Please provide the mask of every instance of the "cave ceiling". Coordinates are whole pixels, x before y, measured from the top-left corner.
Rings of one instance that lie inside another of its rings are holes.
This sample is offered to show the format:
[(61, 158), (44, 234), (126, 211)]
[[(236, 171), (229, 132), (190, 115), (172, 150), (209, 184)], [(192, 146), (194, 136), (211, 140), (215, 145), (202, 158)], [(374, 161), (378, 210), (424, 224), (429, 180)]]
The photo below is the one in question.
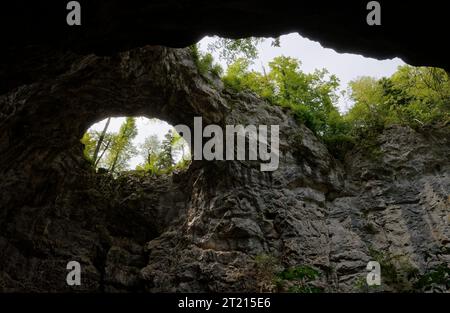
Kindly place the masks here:
[(8, 85), (2, 85), (2, 91), (39, 78), (43, 64), (47, 64), (53, 56), (52, 51), (56, 49), (82, 54), (110, 55), (133, 48), (148, 45), (164, 45), (172, 47), (183, 47), (193, 44), (206, 35), (216, 35), (232, 38), (254, 36), (273, 37), (297, 31), (302, 35), (340, 53), (355, 53), (380, 59), (399, 57), (411, 65), (437, 66), (450, 71), (449, 52), (446, 38), (448, 13), (442, 1), (428, 0), (426, 8), (419, 3), (395, 1), (380, 1), (382, 26), (367, 26), (367, 1), (362, 0), (346, 1), (229, 1), (137, 1), (125, 2), (116, 0), (106, 1), (79, 1), (82, 8), (82, 26), (70, 26), (66, 25), (67, 1), (27, 1), (20, 0), (1, 4), (0, 29), (2, 41), (0, 76), (4, 82), (8, 77)]

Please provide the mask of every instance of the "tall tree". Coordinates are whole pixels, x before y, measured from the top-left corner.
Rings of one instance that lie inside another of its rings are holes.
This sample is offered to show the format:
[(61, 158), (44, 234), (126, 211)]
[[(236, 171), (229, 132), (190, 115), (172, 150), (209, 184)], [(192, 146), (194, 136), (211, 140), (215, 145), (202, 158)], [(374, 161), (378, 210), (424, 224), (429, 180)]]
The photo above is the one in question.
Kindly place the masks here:
[(112, 133), (107, 133), (104, 135), (103, 144), (103, 149), (97, 159), (94, 164), (94, 166), (96, 169), (99, 165), (100, 164), (104, 163), (103, 160), (104, 155), (108, 152), (109, 148), (111, 145), (115, 135)]
[(145, 139), (144, 143), (140, 147), (140, 152), (144, 159), (144, 163), (136, 167), (136, 170), (143, 170), (152, 174), (159, 174), (162, 168), (160, 163), (161, 143), (157, 136), (158, 135), (151, 135)]
[(263, 41), (263, 38), (259, 38), (253, 37), (238, 39), (233, 39), (217, 37), (208, 45), (208, 50), (212, 52), (218, 52), (221, 59), (223, 59), (229, 64), (233, 63), (239, 58), (243, 58), (247, 59), (251, 61), (258, 57), (258, 52), (257, 45)]
[(172, 149), (174, 160), (178, 163), (190, 157), (187, 152), (189, 151), (189, 147), (187, 147), (187, 143), (183, 138), (183, 137), (179, 135), (176, 131), (173, 131), (172, 145)]
[(313, 131), (320, 136), (326, 136), (331, 129), (328, 120), (332, 113), (334, 119), (338, 111), (335, 105), (338, 98), (336, 93), (339, 83), (337, 77), (328, 73), (325, 69), (316, 71), (312, 73), (304, 73), (300, 68), (301, 64), (300, 61), (293, 58), (281, 56), (273, 59), (269, 64), (270, 72), (263, 75), (254, 71), (248, 71), (249, 61), (244, 59), (239, 59), (229, 67), (223, 79), (226, 86), (237, 90), (241, 90), (245, 89), (253, 91), (259, 95), (278, 105), (291, 108), (297, 118), (307, 125)]
[(401, 124), (413, 126), (422, 126), (434, 123), (447, 123), (450, 119), (450, 81), (446, 72), (442, 69), (423, 67), (414, 67), (407, 65), (400, 67), (391, 77), (378, 79), (367, 77), (362, 77), (350, 83), (351, 97), (355, 103), (344, 118), (352, 125), (353, 132), (368, 131), (376, 132), (388, 124)]
[(137, 153), (136, 149), (131, 141), (137, 136), (137, 130), (136, 126), (135, 119), (131, 117), (127, 117), (125, 121), (121, 126), (118, 134), (114, 136), (106, 162), (108, 166), (110, 172), (112, 173), (126, 169), (128, 161)]
[(101, 133), (99, 138), (92, 158), (95, 165), (97, 165), (99, 160), (98, 159), (98, 155), (101, 145), (102, 147), (103, 141), (104, 139), (111, 120), (111, 118), (108, 118), (103, 129), (102, 133)]
[(173, 134), (172, 130), (169, 130), (166, 134), (164, 139), (162, 142), (160, 157), (159, 161), (163, 168), (170, 169), (171, 169), (174, 164), (173, 153)]
[(143, 144), (141, 144), (140, 149), (141, 155), (143, 156), (145, 160), (149, 160), (152, 155), (157, 155), (160, 153), (161, 149), (161, 143), (157, 135), (151, 135), (145, 139)]

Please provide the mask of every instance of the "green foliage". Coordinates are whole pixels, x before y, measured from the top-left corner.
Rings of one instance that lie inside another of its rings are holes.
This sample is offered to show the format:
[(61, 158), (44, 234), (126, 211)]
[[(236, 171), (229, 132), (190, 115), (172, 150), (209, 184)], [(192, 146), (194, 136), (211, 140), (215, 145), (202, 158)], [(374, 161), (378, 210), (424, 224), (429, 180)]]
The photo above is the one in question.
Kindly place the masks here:
[[(107, 125), (102, 132), (94, 131), (86, 132), (81, 140), (84, 145), (84, 156), (98, 172), (111, 173), (116, 176), (121, 172), (127, 169), (129, 160), (133, 157), (139, 154), (145, 159), (144, 163), (136, 166), (136, 170), (142, 172), (147, 172), (153, 175), (167, 174), (186, 169), (190, 163), (190, 157), (189, 148), (186, 143), (179, 134), (174, 131), (169, 131), (162, 142), (154, 135), (148, 136), (138, 150), (133, 144), (133, 140), (137, 135), (137, 131), (135, 119), (128, 116), (121, 126), (118, 133), (107, 132)], [(98, 155), (97, 162), (93, 162), (96, 148), (101, 148), (97, 151)]]
[[(229, 66), (222, 78), (225, 86), (236, 91), (251, 91), (272, 103), (290, 109), (298, 121), (303, 123), (321, 138), (335, 157), (343, 159), (348, 151), (357, 145), (370, 146), (368, 151), (372, 151), (374, 139), (387, 126), (393, 124), (407, 125), (416, 128), (428, 125), (448, 125), (450, 121), (450, 81), (447, 73), (443, 70), (435, 68), (402, 66), (391, 77), (378, 79), (370, 77), (361, 77), (349, 83), (348, 93), (354, 105), (347, 113), (341, 114), (337, 108), (339, 81), (336, 76), (330, 74), (326, 69), (318, 70), (312, 73), (304, 73), (301, 69), (301, 62), (293, 58), (282, 56), (274, 58), (269, 64), (268, 73), (263, 67), (263, 73), (250, 70), (250, 65), (258, 55), (257, 46), (262, 39), (250, 38), (234, 40), (219, 38), (209, 45), (208, 49), (219, 53), (220, 57), (226, 60)], [(193, 52), (199, 70), (204, 73), (210, 71), (214, 62), (211, 54), (201, 54), (194, 45)], [(279, 47), (279, 38), (275, 38), (271, 45)]]
[(346, 114), (345, 119), (351, 126), (353, 134), (367, 130), (371, 130), (377, 132), (384, 127), (385, 119), (381, 111), (380, 105), (382, 102), (382, 96), (383, 92), (380, 85), (377, 80), (371, 77), (363, 77), (349, 83), (350, 91), (350, 97), (355, 103), (351, 110)]
[(282, 289), (286, 289), (287, 284), (287, 291), (297, 293), (319, 293), (324, 291), (323, 288), (313, 285), (312, 282), (316, 280), (321, 276), (320, 272), (309, 266), (303, 265), (286, 269), (276, 274), (277, 280), (277, 285)]
[(335, 75), (330, 75), (325, 69), (316, 71), (310, 74), (305, 73), (300, 70), (301, 63), (297, 60), (289, 57), (280, 56), (269, 63), (270, 73), (263, 74), (249, 70), (250, 61), (243, 59), (238, 59), (235, 63), (231, 64), (223, 78), (224, 84), (228, 87), (238, 91), (245, 90), (249, 90), (277, 105), (290, 108), (298, 120), (302, 122), (317, 134), (322, 137), (327, 138), (333, 136), (340, 136), (345, 126), (341, 119), (338, 111), (335, 105), (337, 98), (336, 91), (339, 85), (339, 82)]
[(156, 135), (151, 135), (145, 139), (144, 143), (141, 145), (140, 150), (141, 155), (143, 155), (145, 160), (144, 164), (137, 166), (135, 170), (148, 172), (153, 175), (160, 173), (161, 167), (159, 161), (159, 154), (162, 152), (160, 147), (161, 143)]
[(390, 285), (394, 285), (399, 283), (398, 271), (396, 266), (394, 263), (395, 257), (390, 254), (390, 253), (379, 251), (369, 246), (369, 254), (373, 259), (379, 263), (382, 271), (382, 279), (384, 284)]
[(213, 56), (209, 53), (204, 53), (200, 52), (197, 45), (191, 45), (190, 48), (195, 64), (199, 72), (203, 75), (210, 73), (218, 77), (222, 75), (223, 71), (222, 67), (218, 64), (214, 62)]
[(86, 159), (91, 163), (93, 164), (93, 158), (92, 158), (94, 151), (96, 147), (96, 141), (93, 137), (93, 134), (88, 132), (86, 132), (83, 136), (81, 140), (81, 143), (84, 145), (83, 154), (85, 158)]
[(255, 268), (255, 276), (258, 277), (258, 285), (259, 291), (266, 291), (275, 292), (273, 291), (304, 293), (316, 293), (323, 292), (323, 288), (315, 286), (313, 282), (321, 277), (321, 273), (312, 267), (304, 265), (288, 268), (282, 271), (279, 271), (280, 264), (276, 258), (270, 255), (264, 254), (256, 256), (254, 260)]
[(277, 262), (276, 258), (270, 255), (264, 254), (260, 254), (256, 256), (255, 256), (254, 260), (256, 267), (265, 271), (273, 272), (277, 264)]
[(313, 280), (320, 276), (320, 272), (319, 272), (313, 268), (308, 266), (296, 266), (298, 267), (289, 268), (281, 272), (277, 275), (280, 279), (287, 280), (309, 280), (307, 281)]
[(187, 169), (191, 163), (191, 159), (183, 158), (179, 161), (179, 162), (175, 164), (176, 165), (172, 167), (173, 171), (182, 171)]
[(251, 61), (245, 58), (236, 59), (228, 68), (226, 73), (222, 78), (225, 86), (239, 92), (244, 90), (251, 91), (274, 104), (291, 109), (297, 120), (303, 123), (319, 136), (337, 158), (343, 158), (347, 152), (356, 145), (370, 145), (375, 137), (387, 126), (391, 124), (408, 125), (412, 127), (420, 127), (431, 124), (446, 125), (450, 124), (450, 81), (446, 72), (440, 69), (420, 67), (402, 66), (392, 77), (379, 79), (368, 77), (362, 77), (350, 82), (348, 93), (355, 104), (345, 115), (340, 114), (336, 106), (338, 98), (337, 91), (340, 82), (334, 75), (330, 75), (325, 69), (309, 73), (301, 72), (301, 62), (295, 59), (282, 56), (273, 59), (269, 64), (269, 73), (261, 73), (249, 70)]
[(450, 288), (450, 267), (446, 264), (441, 264), (431, 269), (419, 277), (417, 281), (415, 282), (414, 287), (419, 290), (424, 291), (438, 291), (441, 285), (444, 290)]
[(125, 170), (127, 167), (128, 162), (135, 154), (136, 156), (137, 151), (132, 142), (132, 140), (136, 137), (137, 133), (137, 127), (136, 129), (135, 119), (131, 117), (127, 117), (125, 121), (121, 126), (118, 134), (113, 137), (111, 147), (105, 161), (106, 166), (111, 173), (116, 173)]
[(418, 278), (419, 274), (418, 268), (411, 264), (409, 259), (403, 255), (394, 255), (387, 251), (379, 251), (370, 247), (369, 250), (369, 255), (380, 264), (381, 272), (382, 286), (388, 286), (398, 292), (413, 292), (419, 290), (415, 284)]
[[(147, 138), (141, 148), (141, 153), (145, 159), (145, 163), (136, 167), (136, 170), (140, 171), (144, 171), (154, 175), (170, 174), (174, 171), (178, 171), (186, 169), (190, 163), (190, 156), (187, 152), (188, 150), (187, 144), (177, 132), (170, 130), (165, 136), (164, 140), (160, 142), (156, 135), (151, 136)], [(180, 160), (175, 163), (175, 157)]]
[[(101, 168), (115, 174), (126, 169), (128, 162), (137, 152), (131, 141), (137, 136), (137, 129), (135, 123), (135, 119), (130, 117), (125, 120), (117, 134), (106, 132), (106, 126), (103, 132), (94, 131), (86, 132), (81, 141), (84, 145), (84, 157), (91, 163), (94, 168), (99, 169)], [(95, 160), (96, 153), (97, 151), (97, 157)]]
[[(250, 37), (250, 38), (235, 39), (221, 38), (216, 38), (213, 42), (208, 45), (208, 50), (211, 52), (218, 52), (220, 58), (225, 60), (229, 64), (234, 62), (240, 58), (244, 58), (248, 60), (255, 60), (258, 56), (257, 45), (264, 40), (261, 38)], [(275, 44), (280, 41), (274, 40)]]
[(450, 267), (444, 263), (438, 265), (428, 270), (422, 274), (419, 273), (419, 269), (411, 264), (404, 256), (392, 255), (391, 253), (379, 251), (369, 247), (369, 254), (372, 258), (380, 263), (381, 270), (382, 284), (390, 287), (399, 292), (413, 292), (436, 291), (442, 292), (450, 288)]
[(446, 72), (440, 69), (424, 67), (414, 67), (406, 65), (400, 67), (391, 77), (378, 80), (368, 77), (362, 77), (350, 83), (350, 97), (354, 100), (355, 104), (345, 117), (346, 122), (350, 124), (350, 128), (353, 136), (373, 134), (378, 132), (385, 127), (392, 124), (408, 125), (412, 127), (420, 127), (431, 124), (447, 124), (450, 120), (450, 81)]
[(254, 275), (257, 279), (257, 288), (259, 292), (272, 292), (276, 291), (276, 283), (275, 285), (276, 279), (275, 273), (278, 265), (278, 260), (271, 255), (265, 254), (260, 254), (254, 257)]
[(162, 142), (161, 152), (159, 157), (162, 167), (169, 169), (171, 169), (174, 164), (172, 149), (173, 140), (174, 138), (172, 134), (172, 131), (169, 131), (165, 136), (164, 140)]
[[(101, 133), (97, 133), (98, 135), (98, 139), (96, 139), (97, 143), (94, 151), (92, 159), (95, 168), (97, 166), (104, 153), (109, 147), (113, 139), (109, 138), (108, 139), (110, 140), (105, 140), (105, 137), (110, 137), (108, 133), (107, 132), (111, 119), (112, 118), (108, 118), (106, 121), (105, 125), (102, 132)], [(102, 155), (101, 153), (99, 157), (99, 153), (103, 145), (103, 150)]]
[(268, 77), (254, 71), (249, 71), (250, 61), (241, 57), (228, 67), (226, 74), (221, 78), (226, 86), (236, 91), (249, 90), (254, 92), (260, 96), (267, 99), (271, 100), (274, 94), (274, 87), (271, 83)]

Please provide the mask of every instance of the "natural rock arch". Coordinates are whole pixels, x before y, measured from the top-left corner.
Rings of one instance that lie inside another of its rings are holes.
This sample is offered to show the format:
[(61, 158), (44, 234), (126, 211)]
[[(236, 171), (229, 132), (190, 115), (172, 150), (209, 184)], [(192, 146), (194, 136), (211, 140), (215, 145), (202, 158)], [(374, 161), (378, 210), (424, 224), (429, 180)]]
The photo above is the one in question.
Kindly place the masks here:
[[(202, 116), (205, 121), (217, 121), (222, 118), (225, 108), (216, 90), (203, 82), (190, 58), (186, 56), (189, 50), (172, 50), (160, 47), (145, 47), (111, 57), (100, 57), (94, 56), (80, 57), (58, 77), (17, 89), (2, 97), (3, 110), (1, 132), (1, 155), (0, 159), (2, 171), (28, 170), (27, 177), (39, 176), (39, 171), (33, 171), (33, 168), (42, 168), (54, 163), (55, 158), (66, 160), (74, 158), (74, 150), (81, 150), (79, 140), (90, 125), (108, 116), (138, 115), (163, 119), (174, 125), (181, 124), (192, 126), (194, 116)], [(187, 64), (177, 61), (177, 57), (183, 57)]]
[[(392, 127), (381, 134), (377, 143), (387, 157), (368, 161), (359, 150), (343, 164), (334, 159), (323, 144), (306, 127), (298, 124), (288, 111), (272, 105), (250, 93), (236, 93), (226, 89), (218, 82), (199, 74), (188, 50), (149, 46), (105, 57), (71, 55), (72, 62), (62, 63), (59, 74), (11, 90), (0, 97), (0, 172), (2, 176), (0, 206), (0, 286), (2, 290), (23, 291), (74, 291), (65, 282), (67, 261), (80, 260), (85, 282), (74, 290), (97, 291), (260, 291), (261, 282), (255, 263), (256, 255), (271, 255), (284, 267), (307, 263), (323, 272), (319, 283), (328, 291), (350, 291), (371, 257), (369, 248), (376, 244), (379, 249), (390, 249), (405, 256), (421, 270), (442, 260), (442, 254), (435, 254), (431, 260), (426, 257), (440, 249), (445, 253), (445, 245), (448, 240), (446, 217), (448, 206), (445, 191), (450, 188), (448, 131), (437, 132), (431, 139), (406, 127)], [(161, 118), (175, 125), (181, 123), (191, 126), (194, 116), (201, 116), (205, 123), (226, 124), (280, 125), (280, 168), (272, 173), (263, 173), (247, 162), (197, 162), (185, 173), (155, 180), (130, 175), (117, 180), (94, 174), (82, 158), (82, 147), (78, 140), (91, 123), (113, 115), (140, 115)], [(373, 228), (385, 231), (384, 237), (365, 230), (368, 216), (380, 223)]]

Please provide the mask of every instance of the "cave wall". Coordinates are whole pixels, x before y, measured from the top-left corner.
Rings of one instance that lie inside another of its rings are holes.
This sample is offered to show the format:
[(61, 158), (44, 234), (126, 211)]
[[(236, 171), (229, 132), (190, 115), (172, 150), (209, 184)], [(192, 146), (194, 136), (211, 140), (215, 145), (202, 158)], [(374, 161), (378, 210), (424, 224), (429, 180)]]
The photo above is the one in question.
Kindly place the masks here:
[[(449, 263), (450, 150), (448, 129), (437, 129), (423, 134), (406, 127), (393, 127), (385, 130), (376, 140), (377, 153), (368, 155), (366, 150), (353, 150), (342, 163), (334, 159), (323, 144), (305, 126), (297, 124), (288, 111), (271, 105), (250, 93), (236, 93), (226, 89), (216, 77), (200, 75), (188, 49), (174, 49), (156, 46), (147, 46), (109, 56), (59, 54), (53, 68), (61, 69), (44, 79), (12, 89), (0, 96), (0, 290), (5, 291), (201, 291), (270, 291), (272, 287), (262, 277), (255, 260), (262, 255), (270, 255), (280, 269), (298, 265), (308, 265), (318, 269), (322, 274), (315, 284), (327, 291), (355, 291), (374, 250), (391, 253), (422, 273), (436, 264)], [(206, 124), (255, 124), (280, 125), (280, 168), (273, 172), (260, 172), (258, 163), (239, 161), (195, 161), (186, 172), (160, 177), (125, 173), (117, 179), (94, 172), (83, 158), (80, 138), (89, 125), (107, 116), (142, 115), (190, 125), (194, 116), (201, 116)], [(72, 260), (80, 261), (83, 270), (81, 287), (71, 287), (66, 284), (66, 263)], [(403, 286), (394, 283), (385, 285), (386, 291), (400, 291)]]
[[(354, 150), (342, 162), (335, 160), (320, 142), (306, 127), (297, 124), (289, 113), (247, 93), (237, 94), (225, 89), (217, 79), (199, 74), (187, 50), (145, 45), (162, 45), (180, 48), (193, 44), (207, 34), (234, 38), (253, 36), (274, 37), (294, 31), (339, 52), (351, 52), (377, 58), (401, 57), (408, 64), (435, 66), (450, 70), (448, 47), (441, 33), (446, 27), (447, 11), (442, 1), (428, 1), (427, 6), (382, 0), (382, 27), (368, 27), (365, 22), (367, 1), (267, 1), (138, 1), (126, 5), (121, 1), (82, 1), (82, 27), (68, 27), (65, 23), (67, 1), (33, 2), (19, 0), (3, 4), (0, 13), (0, 176), (0, 291), (270, 291), (273, 287), (266, 281), (255, 260), (262, 255), (271, 255), (280, 269), (301, 264), (316, 267), (323, 274), (314, 284), (328, 291), (356, 291), (368, 261), (374, 258), (373, 251), (379, 251), (399, 257), (404, 265), (424, 273), (435, 265), (449, 263), (449, 214), (450, 208), (449, 129), (431, 129), (427, 132), (418, 132), (406, 127), (391, 127), (378, 136), (374, 151)], [(174, 125), (180, 123), (191, 125), (194, 116), (202, 116), (206, 123), (225, 124), (279, 124), (281, 133), (280, 169), (272, 173), (261, 173), (257, 164), (243, 162), (194, 162), (187, 172), (159, 178), (126, 173), (118, 179), (94, 173), (82, 156), (81, 136), (91, 124), (107, 116), (141, 115), (163, 119)], [(65, 283), (66, 263), (75, 259), (83, 265), (82, 286), (73, 288)], [(400, 291), (406, 287), (395, 281), (387, 281), (386, 291)]]

